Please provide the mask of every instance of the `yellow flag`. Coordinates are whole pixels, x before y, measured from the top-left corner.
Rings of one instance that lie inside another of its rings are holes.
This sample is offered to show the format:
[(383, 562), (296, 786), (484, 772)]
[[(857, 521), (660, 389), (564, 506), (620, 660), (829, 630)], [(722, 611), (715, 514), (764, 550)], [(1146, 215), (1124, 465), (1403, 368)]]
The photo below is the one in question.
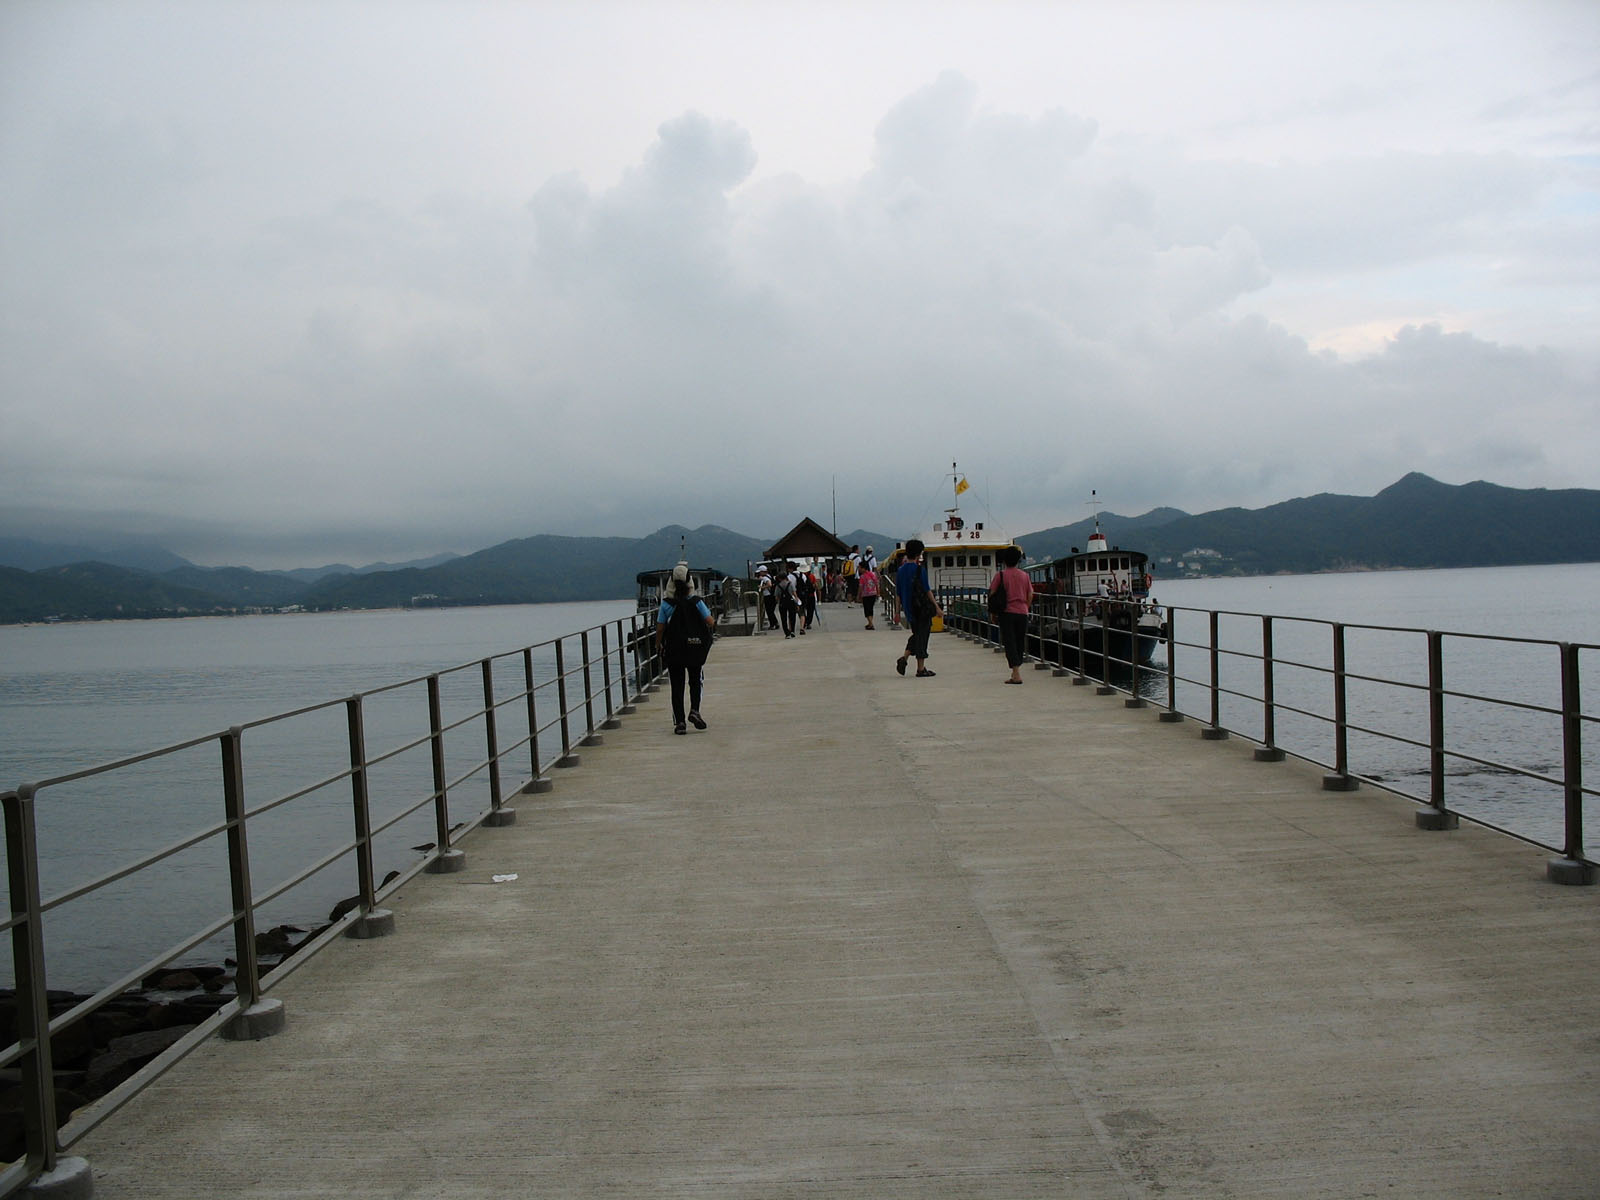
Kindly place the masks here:
[(959, 495), (969, 489), (969, 484), (965, 477), (962, 477), (955, 488), (955, 494)]

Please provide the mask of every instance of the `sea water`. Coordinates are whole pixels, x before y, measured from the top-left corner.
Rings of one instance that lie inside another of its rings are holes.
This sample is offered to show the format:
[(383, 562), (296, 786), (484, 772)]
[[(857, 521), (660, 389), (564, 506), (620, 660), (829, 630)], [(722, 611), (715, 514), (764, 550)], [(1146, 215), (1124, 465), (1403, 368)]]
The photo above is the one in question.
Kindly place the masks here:
[[(548, 640), (632, 616), (633, 601), (0, 627), (0, 787), (38, 782), (190, 739), (201, 739), (189, 750), (96, 779), (48, 788), (38, 807), (42, 885), (46, 898), (142, 854), (154, 853), (219, 820), (218, 731), (441, 671), (446, 725), (483, 703), (479, 659), (542, 643), (536, 676), (548, 685), (554, 669)], [(1220, 642), (1239, 653), (1224, 660), (1223, 724), (1250, 737), (1262, 737), (1258, 614), (1273, 614), (1274, 654), (1286, 663), (1275, 670), (1276, 699), (1285, 706), (1328, 715), (1331, 621), (1346, 623), (1351, 672), (1405, 685), (1352, 682), (1352, 722), (1427, 742), (1426, 636), (1362, 625), (1527, 639), (1509, 643), (1456, 635), (1445, 639), (1447, 688), (1533, 706), (1524, 710), (1451, 697), (1446, 737), (1479, 759), (1560, 776), (1560, 721), (1539, 710), (1560, 706), (1560, 675), (1554, 642), (1600, 643), (1600, 563), (1535, 567), (1156, 581), (1154, 594), (1175, 612), (1174, 684), (1181, 708), (1194, 717), (1209, 713), (1209, 631), (1203, 610), (1222, 610)], [(158, 953), (196, 923), (193, 912), (220, 913), (230, 908), (221, 840), (214, 837), (45, 921), (52, 987), (104, 987), (106, 962)], [(315, 778), (335, 778), (349, 765), (345, 705), (334, 703), (298, 718), (245, 732), (247, 802), (255, 805)], [(351, 790), (346, 780), (250, 822), (250, 853), (257, 895), (306, 864), (306, 844), (337, 845), (350, 841)], [(1561, 790), (1491, 766), (1452, 761), (1448, 804), (1546, 845), (1562, 845)], [(1351, 735), (1352, 770), (1415, 795), (1428, 795), (1427, 751), (1359, 733)], [(423, 685), (412, 684), (366, 701), (368, 750), (424, 739), (429, 722)], [(313, 925), (354, 886), (347, 862), (269, 904), (257, 919)], [(429, 776), (424, 745), (372, 770), (375, 821)], [(415, 861), (435, 835), (431, 810), (400, 820), (374, 840), (378, 870)], [(1333, 761), (1330, 723), (1284, 710), (1277, 715), (1277, 743), (1316, 761)], [(447, 735), (450, 773), (483, 757), (480, 727)], [(488, 806), (482, 774), (451, 792), (453, 811), (466, 816)], [(1584, 712), (1600, 714), (1600, 651), (1585, 658)], [(513, 696), (523, 682), (519, 659), (496, 663), (496, 698)], [(420, 756), (403, 786), (385, 788), (385, 772)], [(1157, 671), (1141, 687), (1153, 699), (1165, 699), (1168, 676)], [(189, 957), (218, 958), (229, 951), (221, 934)], [(501, 744), (527, 731), (510, 705)]]

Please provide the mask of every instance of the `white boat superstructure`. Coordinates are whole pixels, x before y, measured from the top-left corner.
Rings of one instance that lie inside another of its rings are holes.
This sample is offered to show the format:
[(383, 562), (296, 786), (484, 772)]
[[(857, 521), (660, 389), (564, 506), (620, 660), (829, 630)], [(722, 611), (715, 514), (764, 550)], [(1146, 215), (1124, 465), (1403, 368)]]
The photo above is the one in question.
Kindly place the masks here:
[(941, 522), (920, 536), (925, 545), (925, 561), (931, 585), (936, 594), (948, 594), (959, 591), (986, 591), (998, 565), (998, 551), (1013, 544), (1009, 534), (980, 521), (969, 524), (960, 512), (960, 497), (970, 487), (952, 462), (953, 502)]

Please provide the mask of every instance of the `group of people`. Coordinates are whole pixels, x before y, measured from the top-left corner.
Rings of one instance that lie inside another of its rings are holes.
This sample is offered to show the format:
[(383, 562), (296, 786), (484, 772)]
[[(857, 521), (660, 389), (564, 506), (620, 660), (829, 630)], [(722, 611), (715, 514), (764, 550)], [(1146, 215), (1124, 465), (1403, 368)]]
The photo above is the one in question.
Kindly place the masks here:
[(757, 567), (756, 578), (761, 604), (761, 616), (768, 628), (774, 630), (782, 629), (785, 639), (803, 635), (812, 628), (816, 618), (818, 598), (818, 582), (813, 572), (800, 570), (794, 562), (784, 562), (776, 575), (764, 564)]
[[(840, 573), (847, 587), (846, 600), (862, 605), (866, 629), (873, 630), (876, 604), (892, 569), (893, 589), (887, 593), (892, 624), (899, 625), (902, 616), (910, 632), (903, 653), (896, 658), (896, 672), (905, 676), (913, 659), (918, 679), (936, 676), (927, 666), (933, 621), (944, 614), (932, 586), (924, 563), (925, 543), (912, 538), (881, 568), (870, 545), (863, 551), (853, 545)], [(715, 627), (715, 618), (695, 589), (686, 564), (677, 565), (657, 611), (657, 642), (663, 653), (670, 680), (675, 734), (685, 734), (689, 724), (702, 731), (708, 726), (699, 711), (703, 687), (703, 664)], [(1032, 580), (1020, 567), (1022, 553), (1017, 546), (1007, 546), (998, 555), (1000, 566), (990, 583), (990, 607), (998, 626), (1011, 675), (1003, 682), (1020, 686), (1026, 644), (1027, 622), (1033, 598)], [(761, 602), (760, 616), (773, 631), (781, 628), (786, 639), (804, 635), (815, 623), (819, 590), (815, 575), (785, 561), (776, 576), (765, 563), (757, 568), (756, 578)]]
[[(934, 619), (943, 616), (943, 610), (931, 586), (923, 560), (926, 547), (921, 540), (911, 539), (895, 572), (896, 594), (910, 631), (904, 652), (896, 659), (896, 671), (905, 676), (910, 659), (916, 660), (916, 677), (927, 678), (937, 674), (927, 667), (928, 643)], [(990, 608), (999, 626), (1010, 674), (1004, 683), (1021, 685), (1020, 669), (1025, 657), (1027, 623), (1033, 597), (1032, 580), (1020, 567), (1023, 552), (1016, 546), (1007, 546), (998, 553), (1001, 566), (989, 584)]]

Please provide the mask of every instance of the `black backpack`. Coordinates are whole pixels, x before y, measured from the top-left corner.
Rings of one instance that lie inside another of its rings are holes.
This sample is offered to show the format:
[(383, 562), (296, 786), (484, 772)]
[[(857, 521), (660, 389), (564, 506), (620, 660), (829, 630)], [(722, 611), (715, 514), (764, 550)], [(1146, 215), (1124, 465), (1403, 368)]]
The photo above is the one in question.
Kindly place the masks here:
[(690, 598), (673, 602), (673, 610), (664, 632), (664, 644), (665, 656), (669, 665), (699, 667), (704, 664), (712, 642), (712, 632), (700, 614), (697, 599)]

